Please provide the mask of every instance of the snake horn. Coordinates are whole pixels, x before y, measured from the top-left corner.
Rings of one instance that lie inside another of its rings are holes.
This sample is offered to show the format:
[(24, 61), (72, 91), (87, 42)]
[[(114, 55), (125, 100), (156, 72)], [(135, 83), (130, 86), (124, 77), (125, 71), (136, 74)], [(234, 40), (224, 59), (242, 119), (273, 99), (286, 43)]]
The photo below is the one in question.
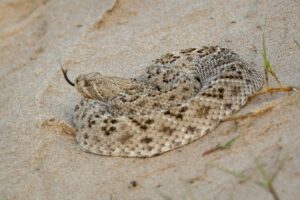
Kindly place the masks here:
[(74, 87), (75, 85), (72, 81), (71, 82), (67, 75), (67, 69), (61, 68), (62, 71), (65, 79), (70, 85)]

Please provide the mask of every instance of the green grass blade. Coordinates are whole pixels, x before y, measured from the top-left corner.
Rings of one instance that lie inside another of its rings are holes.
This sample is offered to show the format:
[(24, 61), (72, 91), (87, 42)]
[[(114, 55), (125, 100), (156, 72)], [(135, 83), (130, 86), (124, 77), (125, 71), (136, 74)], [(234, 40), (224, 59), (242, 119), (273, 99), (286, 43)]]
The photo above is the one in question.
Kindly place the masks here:
[(300, 43), (299, 42), (295, 40), (294, 42), (295, 42), (299, 49), (300, 49)]
[(273, 70), (272, 66), (269, 61), (267, 57), (267, 52), (265, 38), (264, 34), (263, 33), (262, 42), (262, 51), (261, 53), (263, 61), (263, 65), (265, 74), (265, 81), (267, 86), (268, 86), (269, 78), (268, 79), (268, 74), (270, 73), (272, 77), (276, 80), (276, 81), (281, 87), (281, 83), (278, 77), (274, 71)]

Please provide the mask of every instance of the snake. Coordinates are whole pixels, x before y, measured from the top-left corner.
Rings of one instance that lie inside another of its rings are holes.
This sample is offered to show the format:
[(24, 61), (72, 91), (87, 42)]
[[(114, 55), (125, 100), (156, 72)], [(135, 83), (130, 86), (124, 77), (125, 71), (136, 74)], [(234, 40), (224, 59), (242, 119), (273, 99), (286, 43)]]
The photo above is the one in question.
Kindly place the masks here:
[(79, 93), (83, 97), (75, 107), (72, 121), (76, 132), (75, 137), (78, 144), (85, 152), (106, 156), (133, 157), (152, 157), (181, 147), (197, 140), (213, 130), (221, 123), (223, 119), (236, 113), (245, 105), (251, 96), (263, 87), (263, 74), (253, 66), (244, 61), (239, 55), (230, 49), (217, 46), (204, 46), (200, 48), (190, 48), (162, 55), (147, 65), (141, 74), (133, 78), (123, 78), (115, 76), (105, 76), (98, 72), (94, 72), (80, 75), (73, 82), (68, 78), (66, 69), (64, 72), (65, 78)]

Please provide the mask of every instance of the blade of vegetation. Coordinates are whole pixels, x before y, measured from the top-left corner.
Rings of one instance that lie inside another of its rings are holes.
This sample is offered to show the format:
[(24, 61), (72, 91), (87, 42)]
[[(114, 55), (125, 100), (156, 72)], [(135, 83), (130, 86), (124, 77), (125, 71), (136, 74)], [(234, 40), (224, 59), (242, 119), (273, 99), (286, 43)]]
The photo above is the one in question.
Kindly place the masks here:
[(225, 143), (223, 147), (225, 148), (223, 149), (227, 149), (231, 148), (231, 147), (234, 143), (239, 137), (240, 136), (237, 136), (235, 137), (227, 142), (228, 143)]
[(241, 182), (243, 182), (247, 180), (251, 179), (251, 177), (247, 176), (241, 172), (236, 172), (232, 170), (225, 168), (221, 167), (217, 167), (217, 168), (225, 173), (233, 176), (239, 180)]
[(237, 138), (238, 140), (239, 136), (237, 136), (235, 137), (224, 144), (225, 145), (218, 144), (214, 147), (202, 153), (202, 156), (205, 156), (210, 154), (216, 151), (230, 149), (232, 145), (233, 145)]
[(300, 49), (300, 43), (299, 42), (295, 40), (295, 42), (299, 49)]
[(262, 44), (263, 42), (262, 52), (263, 64), (265, 75), (265, 80), (268, 87), (269, 82), (268, 84), (269, 80), (268, 75), (271, 74), (271, 76), (275, 79), (277, 83), (281, 86), (281, 83), (275, 72), (273, 70), (272, 66), (269, 61), (267, 57), (267, 52), (265, 42), (265, 38), (263, 34)]
[(255, 161), (257, 170), (259, 171), (262, 177), (262, 180), (256, 181), (254, 182), (258, 185), (264, 188), (270, 192), (274, 200), (279, 200), (279, 198), (273, 186), (273, 181), (278, 173), (281, 167), (281, 164), (278, 166), (274, 174), (270, 176), (268, 175), (262, 165), (256, 160)]
[(258, 159), (255, 159), (256, 170), (259, 172), (262, 178), (263, 179), (258, 180), (254, 180), (249, 176), (244, 175), (242, 172), (236, 172), (232, 170), (217, 166), (218, 169), (228, 174), (233, 176), (239, 180), (241, 182), (248, 180), (252, 180), (254, 183), (263, 188), (267, 190), (272, 196), (274, 200), (280, 200), (280, 199), (277, 193), (274, 188), (273, 183), (273, 182), (279, 171), (281, 169), (284, 162), (284, 160), (279, 161), (279, 156), (276, 162), (276, 168), (275, 172), (270, 175), (269, 176), (267, 172), (264, 168), (258, 161)]

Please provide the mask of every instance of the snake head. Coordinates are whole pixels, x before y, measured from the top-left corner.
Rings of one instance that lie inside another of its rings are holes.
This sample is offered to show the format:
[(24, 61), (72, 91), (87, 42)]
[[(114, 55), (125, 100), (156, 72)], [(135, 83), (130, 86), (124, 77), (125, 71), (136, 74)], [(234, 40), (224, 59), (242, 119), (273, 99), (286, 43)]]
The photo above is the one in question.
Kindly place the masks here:
[(113, 97), (122, 92), (127, 92), (132, 90), (132, 88), (138, 87), (136, 83), (129, 79), (125, 79), (117, 77), (104, 76), (97, 72), (94, 72), (86, 74), (79, 75), (75, 80), (75, 82), (70, 81), (67, 75), (67, 70), (63, 69), (62, 69), (64, 76), (66, 80), (70, 85), (75, 87), (78, 92), (84, 97), (90, 99), (97, 99), (103, 101), (107, 101), (112, 97)]
[(67, 83), (76, 88), (77, 91), (84, 97), (90, 99), (96, 99), (103, 100), (103, 98), (101, 94), (95, 86), (98, 82), (98, 86), (99, 85), (102, 75), (99, 73), (92, 73), (84, 75), (79, 75), (75, 80), (75, 82), (72, 82), (69, 78), (67, 74), (67, 69), (61, 68), (62, 71), (65, 79), (67, 82)]
[(100, 73), (94, 72), (96, 73), (92, 73), (80, 75), (75, 79), (75, 81), (74, 85), (77, 91), (84, 97), (90, 99), (94, 99), (103, 100), (101, 101), (108, 100), (105, 98), (107, 91), (106, 93), (107, 84), (103, 81), (103, 77)]

